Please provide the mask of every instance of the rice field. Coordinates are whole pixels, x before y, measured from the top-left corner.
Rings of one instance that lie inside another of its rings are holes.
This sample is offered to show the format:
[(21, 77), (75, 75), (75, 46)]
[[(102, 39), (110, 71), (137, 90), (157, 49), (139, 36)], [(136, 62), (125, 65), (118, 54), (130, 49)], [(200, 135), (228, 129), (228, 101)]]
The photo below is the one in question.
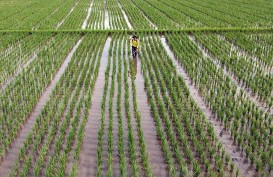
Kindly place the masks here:
[[(273, 8), (273, 2), (265, 0), (235, 0), (231, 2), (227, 0), (103, 0), (57, 0), (53, 1), (21, 0), (1, 0), (0, 5), (0, 176), (7, 177), (45, 176), (50, 177), (81, 176), (85, 177), (96, 176), (140, 176), (233, 177), (266, 177), (273, 176)], [(132, 35), (138, 35), (140, 42), (140, 47), (137, 60), (133, 60), (130, 42)]]

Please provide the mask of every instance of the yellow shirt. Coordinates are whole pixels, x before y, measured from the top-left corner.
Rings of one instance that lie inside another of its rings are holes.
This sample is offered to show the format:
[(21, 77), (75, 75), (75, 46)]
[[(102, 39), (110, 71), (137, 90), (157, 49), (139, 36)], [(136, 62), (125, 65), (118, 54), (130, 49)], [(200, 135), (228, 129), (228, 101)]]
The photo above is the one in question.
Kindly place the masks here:
[(130, 43), (131, 45), (131, 46), (139, 48), (140, 44), (139, 40), (135, 39), (137, 40), (131, 39)]

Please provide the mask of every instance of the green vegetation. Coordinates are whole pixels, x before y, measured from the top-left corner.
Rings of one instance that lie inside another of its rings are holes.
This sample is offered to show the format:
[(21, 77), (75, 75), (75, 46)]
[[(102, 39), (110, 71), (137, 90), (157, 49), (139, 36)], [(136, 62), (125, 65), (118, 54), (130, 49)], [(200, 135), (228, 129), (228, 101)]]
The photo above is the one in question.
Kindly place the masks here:
[[(9, 0), (1, 0), (0, 6), (0, 176), (69, 176), (74, 177), (82, 175), (95, 176), (173, 176), (214, 177), (235, 176), (273, 176), (273, 40), (272, 33), (273, 3), (267, 0), (233, 0), (76, 0)], [(132, 35), (140, 36), (140, 45), (137, 70), (131, 55), (130, 39)], [(86, 136), (90, 138), (95, 148), (86, 150), (84, 144)], [(148, 106), (142, 107), (138, 96), (144, 97)], [(94, 94), (100, 93), (99, 103), (93, 100)], [(159, 149), (151, 149), (150, 137), (153, 141)], [(86, 128), (90, 121), (94, 126), (92, 130)], [(144, 86), (143, 95), (137, 92)], [(95, 104), (99, 105), (99, 110), (93, 109)], [(90, 112), (101, 111), (98, 116)], [(81, 165), (84, 157), (88, 163)], [(96, 84), (101, 84), (101, 88), (95, 89)], [(142, 123), (150, 118), (148, 125)], [(167, 45), (172, 51), (167, 51)], [(194, 95), (193, 89), (199, 95)], [(199, 100), (204, 100), (204, 106)]]

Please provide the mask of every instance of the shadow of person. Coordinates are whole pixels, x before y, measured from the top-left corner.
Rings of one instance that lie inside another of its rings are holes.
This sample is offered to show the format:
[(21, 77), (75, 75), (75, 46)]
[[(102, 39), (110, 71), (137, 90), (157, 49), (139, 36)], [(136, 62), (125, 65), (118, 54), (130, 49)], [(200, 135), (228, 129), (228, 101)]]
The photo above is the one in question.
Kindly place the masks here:
[(137, 69), (137, 58), (135, 57), (131, 60), (130, 61), (130, 74), (132, 79), (136, 79)]
[(137, 75), (137, 57), (135, 57), (134, 59), (133, 57), (133, 62), (134, 66), (135, 76)]

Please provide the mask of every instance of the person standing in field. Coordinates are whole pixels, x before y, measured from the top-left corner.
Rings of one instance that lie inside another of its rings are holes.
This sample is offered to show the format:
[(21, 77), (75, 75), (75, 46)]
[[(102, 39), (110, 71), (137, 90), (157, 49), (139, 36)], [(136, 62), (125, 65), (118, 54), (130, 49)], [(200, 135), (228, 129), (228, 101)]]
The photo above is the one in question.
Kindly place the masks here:
[(138, 37), (134, 35), (130, 41), (130, 43), (132, 47), (132, 55), (133, 59), (136, 59), (138, 53), (138, 49), (140, 45), (140, 43)]
[(133, 61), (130, 62), (131, 74), (132, 78), (136, 79), (134, 78), (136, 78), (137, 70), (137, 59), (138, 51), (140, 44), (140, 42), (137, 36), (135, 36), (135, 35), (131, 38), (130, 43), (132, 47), (132, 53)]

